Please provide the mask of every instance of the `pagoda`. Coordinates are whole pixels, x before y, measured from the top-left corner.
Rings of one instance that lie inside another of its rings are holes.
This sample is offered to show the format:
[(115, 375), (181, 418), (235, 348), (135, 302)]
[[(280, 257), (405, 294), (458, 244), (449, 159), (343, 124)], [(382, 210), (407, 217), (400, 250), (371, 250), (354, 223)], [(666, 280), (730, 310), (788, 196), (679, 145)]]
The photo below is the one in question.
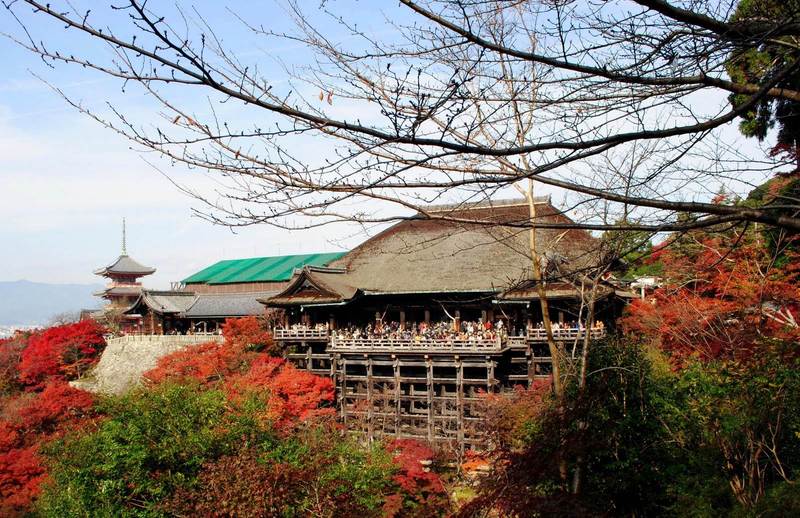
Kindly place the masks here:
[[(121, 255), (111, 264), (94, 272), (97, 275), (105, 277), (109, 280), (106, 288), (94, 294), (108, 301), (103, 313), (107, 320), (114, 314), (122, 315), (124, 311), (130, 308), (139, 298), (143, 289), (139, 278), (153, 274), (157, 269), (142, 265), (128, 255), (126, 245), (126, 229), (125, 222), (123, 218), (122, 241), (122, 248)], [(136, 326), (139, 322), (120, 322), (120, 327), (124, 330)], [(123, 320), (130, 320), (131, 316), (126, 315)]]

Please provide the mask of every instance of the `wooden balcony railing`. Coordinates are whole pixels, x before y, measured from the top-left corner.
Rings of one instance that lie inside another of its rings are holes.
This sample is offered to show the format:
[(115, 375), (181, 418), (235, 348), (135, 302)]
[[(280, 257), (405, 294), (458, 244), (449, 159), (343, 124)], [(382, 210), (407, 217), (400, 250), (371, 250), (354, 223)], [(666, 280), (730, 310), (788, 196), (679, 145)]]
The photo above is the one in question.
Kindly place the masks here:
[[(586, 335), (587, 329), (567, 328), (569, 329), (554, 329), (553, 332), (554, 339), (561, 341), (565, 341), (581, 339)], [(527, 328), (527, 340), (533, 342), (546, 342), (547, 338), (545, 329), (533, 328)], [(605, 336), (605, 329), (599, 328), (588, 329), (591, 339), (599, 339)]]
[(298, 328), (274, 329), (273, 336), (275, 340), (290, 341), (327, 341), (329, 334), (328, 330), (323, 328), (313, 328), (298, 327)]
[(332, 335), (329, 350), (336, 352), (391, 352), (395, 353), (410, 352), (435, 353), (439, 352), (488, 353), (502, 351), (505, 342), (500, 338), (492, 339), (468, 339), (464, 340), (454, 339), (408, 339), (386, 338), (342, 338)]

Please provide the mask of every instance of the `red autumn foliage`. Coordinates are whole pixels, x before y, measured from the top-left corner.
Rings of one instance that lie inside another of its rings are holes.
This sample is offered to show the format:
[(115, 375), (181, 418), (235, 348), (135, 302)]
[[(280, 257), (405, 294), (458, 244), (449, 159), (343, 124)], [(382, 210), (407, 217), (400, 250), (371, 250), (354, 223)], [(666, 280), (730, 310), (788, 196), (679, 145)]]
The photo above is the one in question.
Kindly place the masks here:
[(328, 406), (334, 400), (334, 387), (330, 378), (317, 376), (297, 369), (285, 360), (271, 357), (261, 354), (253, 361), (249, 370), (245, 373), (232, 376), (226, 382), (225, 389), (231, 399), (236, 400), (247, 394), (255, 392), (265, 392), (269, 393), (267, 416), (279, 429), (286, 429), (297, 423), (335, 414), (334, 410)]
[(87, 414), (91, 409), (94, 403), (94, 397), (88, 392), (74, 388), (63, 382), (52, 382), (47, 384), (43, 391), (37, 394), (35, 398), (28, 399), (24, 405), (17, 409), (17, 414), (20, 427), (28, 433), (53, 433), (59, 425), (79, 418)]
[(22, 516), (26, 514), (31, 502), (38, 494), (41, 483), (46, 475), (45, 470), (37, 453), (38, 445), (34, 444), (28, 447), (8, 450), (0, 453), (0, 516)]
[(19, 366), (19, 378), (22, 383), (33, 389), (42, 388), (48, 379), (68, 380), (76, 378), (97, 361), (105, 345), (103, 326), (92, 320), (86, 320), (75, 323), (52, 327), (35, 333), (28, 338), (26, 347), (22, 350)]
[(247, 317), (227, 319), (222, 329), (226, 344), (235, 349), (248, 350), (252, 350), (270, 353), (274, 352), (274, 343), (271, 332), (267, 329), (259, 319), (254, 316)]
[(443, 515), (450, 506), (449, 498), (442, 481), (438, 474), (429, 469), (434, 457), (434, 453), (432, 449), (416, 440), (408, 439), (399, 439), (387, 444), (388, 450), (393, 453), (398, 470), (393, 479), (399, 488), (400, 493), (387, 497), (383, 515), (390, 517), (401, 516), (408, 517), (425, 517)]
[(765, 337), (790, 343), (800, 341), (800, 328), (795, 318), (800, 310), (800, 257), (790, 250), (785, 251), (779, 267), (774, 255), (758, 236), (704, 236), (689, 244), (659, 251), (659, 258), (665, 266), (666, 284), (649, 299), (636, 301), (630, 305), (621, 323), (626, 331), (651, 341), (670, 353), (677, 367), (692, 358), (704, 360), (719, 359), (747, 360), (763, 345)]
[(241, 349), (232, 347), (225, 343), (208, 342), (185, 348), (163, 357), (159, 359), (155, 368), (145, 373), (144, 377), (152, 383), (160, 383), (168, 379), (192, 378), (203, 384), (212, 384), (234, 372), (238, 372), (246, 368), (253, 353), (246, 353)]
[(27, 392), (4, 400), (0, 422), (0, 516), (12, 516), (24, 514), (38, 493), (40, 484), (47, 473), (37, 454), (41, 445), (73, 428), (83, 425), (83, 418), (91, 413), (94, 400), (92, 394), (70, 387), (66, 382), (50, 380), (42, 391), (37, 393)]
[(255, 350), (272, 350), (272, 335), (266, 330), (255, 316), (233, 319), (227, 319), (223, 327), (224, 343), (210, 342), (188, 347), (159, 359), (156, 367), (143, 375), (151, 383), (160, 383), (167, 379), (191, 378), (205, 385), (212, 384), (230, 375), (245, 372), (253, 360), (260, 356)]

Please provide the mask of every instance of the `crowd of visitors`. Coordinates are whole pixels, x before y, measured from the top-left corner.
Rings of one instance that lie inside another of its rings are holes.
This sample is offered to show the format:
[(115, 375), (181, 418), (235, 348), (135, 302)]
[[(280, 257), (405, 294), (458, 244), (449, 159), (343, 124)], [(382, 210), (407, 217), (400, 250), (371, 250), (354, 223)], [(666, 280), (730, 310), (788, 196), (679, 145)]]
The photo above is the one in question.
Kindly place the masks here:
[[(552, 331), (572, 330), (574, 329), (583, 330), (586, 328), (584, 322), (574, 321), (568, 322), (552, 322)], [(593, 330), (604, 330), (604, 323), (601, 321), (595, 321), (591, 328)], [(534, 328), (544, 331), (544, 322), (539, 322)]]
[(453, 321), (429, 323), (425, 322), (408, 322), (403, 325), (398, 322), (392, 322), (384, 323), (379, 321), (368, 324), (364, 327), (351, 326), (335, 330), (334, 334), (337, 339), (380, 339), (410, 341), (418, 342), (432, 340), (438, 341), (447, 340), (475, 341), (482, 340), (495, 340), (499, 337), (504, 339), (507, 333), (503, 322), (499, 320), (495, 323), (480, 320), (478, 321), (462, 321), (458, 323)]
[[(474, 321), (408, 322), (404, 324), (395, 321), (389, 322), (377, 321), (362, 327), (353, 325), (345, 326), (331, 331), (334, 337), (341, 340), (354, 339), (378, 339), (410, 341), (437, 341), (456, 340), (467, 341), (504, 339), (510, 335), (523, 336), (531, 331), (521, 328), (510, 331), (501, 319), (495, 322), (480, 320)], [(575, 321), (569, 322), (552, 322), (552, 329), (555, 334), (576, 330), (585, 330), (584, 323)], [(330, 328), (325, 322), (311, 325), (294, 324), (289, 328), (297, 331), (308, 330), (326, 331)], [(535, 332), (544, 333), (544, 324), (540, 322), (532, 327)], [(604, 330), (603, 321), (596, 321), (591, 330)]]

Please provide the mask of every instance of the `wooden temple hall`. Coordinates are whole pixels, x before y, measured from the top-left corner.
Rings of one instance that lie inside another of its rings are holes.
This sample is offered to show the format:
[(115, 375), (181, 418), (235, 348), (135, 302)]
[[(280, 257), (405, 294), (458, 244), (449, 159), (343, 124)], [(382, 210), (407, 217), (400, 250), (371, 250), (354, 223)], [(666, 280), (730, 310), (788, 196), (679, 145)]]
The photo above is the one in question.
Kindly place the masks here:
[[(531, 277), (530, 236), (528, 228), (470, 223), (477, 220), (511, 224), (528, 221), (530, 208), (523, 199), (466, 205), (432, 207), (428, 213), (460, 220), (410, 219), (397, 223), (326, 266), (307, 265), (294, 271), (284, 290), (259, 300), (269, 308), (285, 310), (274, 336), (292, 360), (302, 368), (335, 378), (341, 419), (353, 430), (362, 430), (370, 436), (387, 435), (466, 445), (477, 443), (483, 392), (498, 392), (551, 375), (551, 364), (544, 331), (538, 327), (542, 319), (539, 299)], [(621, 309), (623, 294), (610, 285), (600, 287), (596, 315), (601, 324), (588, 330), (580, 327), (581, 295), (574, 279), (597, 259), (597, 240), (583, 230), (536, 230), (537, 252), (555, 266), (545, 282), (551, 318), (559, 322), (556, 338), (572, 344), (588, 333), (599, 339)], [(570, 221), (544, 198), (536, 200), (537, 217), (552, 221)]]

